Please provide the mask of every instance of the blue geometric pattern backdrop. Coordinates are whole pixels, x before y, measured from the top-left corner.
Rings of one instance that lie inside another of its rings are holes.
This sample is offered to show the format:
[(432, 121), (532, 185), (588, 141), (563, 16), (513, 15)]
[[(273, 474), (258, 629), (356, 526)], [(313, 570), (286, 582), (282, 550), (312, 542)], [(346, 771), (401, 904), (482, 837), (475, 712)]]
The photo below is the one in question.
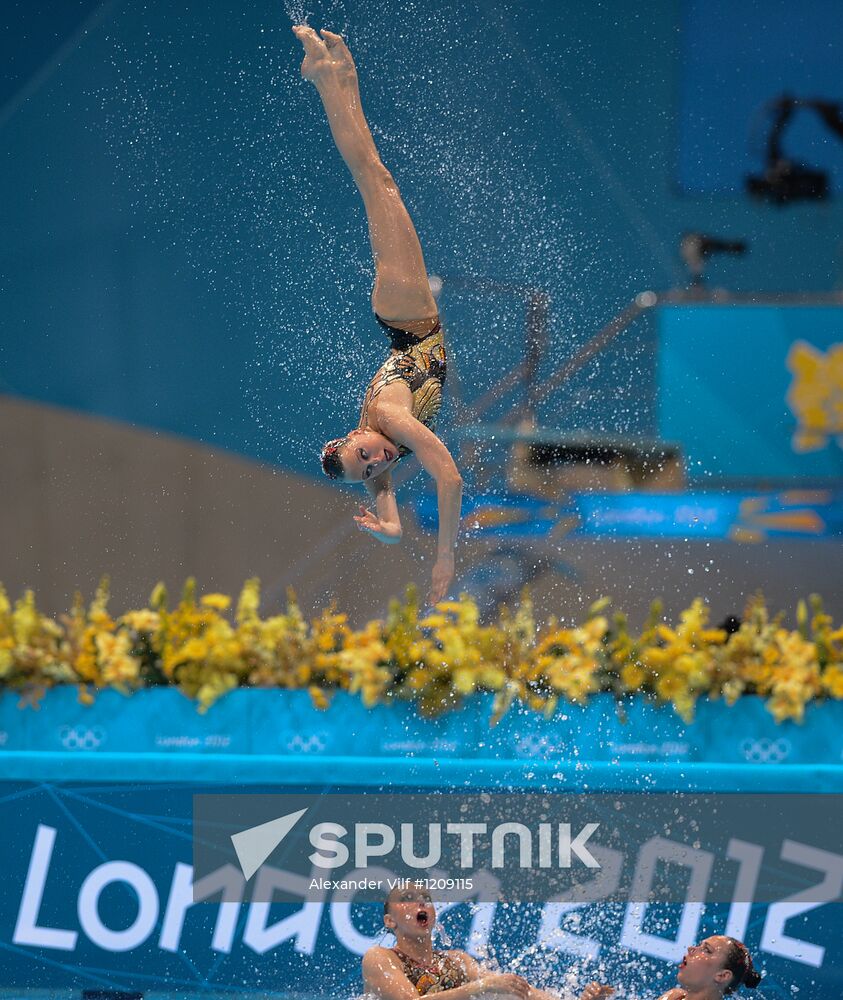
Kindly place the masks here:
[[(839, 704), (810, 709), (805, 730), (793, 723), (777, 726), (758, 698), (726, 710), (721, 704), (701, 705), (698, 720), (688, 727), (669, 710), (632, 706), (626, 725), (618, 722), (607, 695), (585, 708), (568, 707), (550, 722), (532, 713), (512, 713), (490, 732), (488, 699), (432, 724), (387, 706), (368, 713), (354, 697), (342, 696), (327, 714), (309, 707), (304, 693), (244, 691), (231, 694), (202, 718), (181, 694), (159, 690), (133, 697), (103, 693), (93, 709), (79, 706), (72, 690), (50, 694), (35, 725), (15, 742), (6, 741), (0, 797), (7, 888), (0, 899), (0, 947), (4, 985), (67, 986), (214, 991), (225, 988), (349, 996), (361, 990), (359, 955), (383, 936), (379, 906), (331, 901), (295, 904), (219, 903), (210, 885), (206, 902), (192, 903), (192, 805), (194, 794), (264, 792), (519, 790), (537, 792), (714, 792), (740, 796), (750, 793), (814, 792), (828, 798), (830, 817), (843, 789), (840, 766), (817, 762), (841, 759)], [(843, 903), (819, 905), (792, 896), (771, 904), (696, 905), (576, 904), (454, 906), (441, 919), (451, 938), (551, 986), (570, 973), (622, 983), (649, 998), (672, 983), (676, 964), (692, 941), (726, 927), (744, 938), (766, 972), (764, 998), (786, 998), (796, 988), (819, 1000), (840, 995)], [(814, 882), (843, 879), (840, 855), (804, 847)], [(160, 752), (118, 753), (135, 734), (145, 734)], [(12, 733), (14, 698), (0, 700), (4, 732)], [(806, 875), (781, 844), (782, 870)], [(345, 756), (350, 743), (369, 756)]]

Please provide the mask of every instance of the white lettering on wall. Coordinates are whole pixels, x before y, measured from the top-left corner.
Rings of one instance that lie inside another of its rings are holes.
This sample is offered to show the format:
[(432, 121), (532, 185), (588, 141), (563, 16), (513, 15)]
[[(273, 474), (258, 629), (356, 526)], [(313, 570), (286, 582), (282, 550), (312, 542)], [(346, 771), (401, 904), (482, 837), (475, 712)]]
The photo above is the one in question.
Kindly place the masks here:
[[(711, 852), (690, 848), (686, 845), (657, 837), (645, 842), (639, 853), (634, 874), (631, 895), (633, 900), (645, 900), (650, 896), (658, 863), (665, 862), (690, 869), (692, 874), (686, 892), (686, 899), (704, 900), (715, 858)], [(702, 902), (688, 902), (684, 905), (676, 938), (670, 939), (648, 933), (643, 930), (648, 903), (631, 902), (627, 905), (620, 941), (621, 945), (670, 962), (678, 962), (684, 956), (686, 949), (696, 941), (703, 906)]]
[(822, 966), (825, 954), (825, 948), (788, 935), (784, 933), (785, 924), (791, 918), (810, 911), (822, 905), (839, 899), (843, 885), (843, 856), (790, 840), (784, 840), (781, 852), (782, 859), (825, 873), (823, 880), (817, 885), (793, 894), (780, 902), (771, 904), (768, 910), (762, 934), (761, 947), (768, 952), (798, 961), (818, 968)]
[(267, 924), (273, 892), (277, 888), (306, 899), (312, 877), (296, 875), (264, 864), (259, 871), (252, 897), (264, 902), (252, 902), (249, 906), (243, 937), (243, 943), (257, 953), (262, 954), (293, 938), (295, 951), (305, 954), (313, 954), (316, 948), (316, 942), (324, 905), (324, 900), (307, 902), (297, 911), (271, 925)]
[(179, 862), (175, 866), (158, 945), (165, 951), (178, 952), (186, 913), (192, 906), (221, 892), (224, 900), (219, 903), (212, 945), (214, 951), (228, 954), (232, 951), (236, 926), (244, 891), (245, 883), (242, 873), (231, 864), (227, 864), (193, 884), (193, 867)]
[[(100, 865), (87, 876), (81, 887), (77, 904), (77, 911), (81, 927), (92, 942), (105, 950), (116, 952), (128, 951), (141, 945), (153, 931), (159, 915), (159, 900), (155, 885), (148, 873), (137, 865), (127, 861), (111, 861)], [(99, 900), (103, 890), (114, 883), (123, 883), (131, 888), (137, 896), (137, 913), (132, 925), (122, 930), (113, 930), (104, 924), (99, 913)]]
[(28, 945), (67, 951), (75, 950), (78, 934), (72, 931), (44, 927), (38, 925), (38, 917), (48, 876), (57, 829), (39, 823), (37, 830), (29, 864), (13, 937), (13, 943), (19, 945)]

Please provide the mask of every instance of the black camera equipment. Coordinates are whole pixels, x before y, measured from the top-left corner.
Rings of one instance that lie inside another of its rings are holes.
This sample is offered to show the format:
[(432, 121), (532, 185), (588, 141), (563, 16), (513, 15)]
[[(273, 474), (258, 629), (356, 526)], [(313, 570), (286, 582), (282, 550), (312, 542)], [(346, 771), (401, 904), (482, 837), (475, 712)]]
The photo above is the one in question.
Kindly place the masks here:
[(817, 99), (801, 99), (784, 95), (771, 104), (774, 114), (772, 129), (767, 141), (766, 164), (762, 174), (746, 176), (746, 187), (751, 196), (779, 205), (801, 200), (823, 200), (830, 196), (829, 173), (789, 159), (782, 151), (782, 134), (798, 108), (807, 108), (814, 111), (829, 130), (843, 139), (843, 104)]
[(712, 255), (721, 253), (741, 255), (748, 252), (748, 243), (743, 240), (730, 240), (696, 232), (683, 234), (680, 245), (680, 252), (690, 274), (693, 285), (701, 285), (703, 281), (703, 275), (706, 259)]

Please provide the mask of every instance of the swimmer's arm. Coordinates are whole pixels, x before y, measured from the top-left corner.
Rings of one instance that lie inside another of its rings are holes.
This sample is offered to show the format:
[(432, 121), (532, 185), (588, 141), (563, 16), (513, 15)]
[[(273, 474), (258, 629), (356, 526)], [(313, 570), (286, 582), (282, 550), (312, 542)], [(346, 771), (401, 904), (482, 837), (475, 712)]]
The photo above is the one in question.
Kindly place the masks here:
[(447, 953), (455, 958), (463, 968), (467, 977), (471, 981), (476, 981), (488, 974), (479, 964), (474, 958), (464, 951), (456, 949), (452, 949)]
[[(456, 958), (462, 965), (471, 981), (477, 981), (494, 974), (484, 968), (473, 958), (464, 951), (453, 950), (449, 953)], [(526, 1000), (561, 1000), (557, 994), (538, 989), (526, 983), (527, 989)]]
[(354, 519), (363, 530), (367, 530), (375, 537), (386, 544), (397, 544), (402, 538), (402, 529), (397, 504), (390, 474), (388, 470), (371, 481), (366, 481), (364, 485), (375, 501), (376, 514), (370, 511), (364, 506), (360, 506), (361, 515), (355, 515)]
[(579, 996), (579, 1000), (607, 1000), (615, 991), (613, 987), (606, 984), (601, 984), (595, 980), (587, 985)]
[(433, 568), (433, 581), (429, 601), (434, 604), (444, 598), (454, 574), (454, 551), (459, 525), (462, 494), (462, 479), (452, 456), (439, 438), (405, 409), (382, 405), (379, 411), (379, 420), (382, 430), (394, 441), (410, 448), (423, 466), (436, 481), (437, 489), (439, 521), (436, 563)]
[(555, 993), (537, 988), (530, 985), (527, 1000), (560, 1000), (560, 994)]

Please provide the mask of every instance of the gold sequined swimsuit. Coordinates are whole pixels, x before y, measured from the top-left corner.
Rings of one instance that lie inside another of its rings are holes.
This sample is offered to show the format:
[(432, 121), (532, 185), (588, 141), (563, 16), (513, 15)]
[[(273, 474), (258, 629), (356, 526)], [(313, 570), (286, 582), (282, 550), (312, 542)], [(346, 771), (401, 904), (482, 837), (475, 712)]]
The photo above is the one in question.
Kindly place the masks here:
[[(379, 369), (368, 385), (364, 398), (358, 428), (366, 428), (369, 407), (384, 387), (397, 380), (403, 380), (409, 387), (412, 393), (412, 415), (431, 430), (435, 430), (435, 421), (441, 407), (443, 387), (446, 376), (446, 355), (443, 332), (438, 317), (434, 320), (432, 329), (426, 334), (418, 335), (391, 327), (376, 316), (378, 321), (388, 333), (392, 349), (390, 356)], [(399, 460), (413, 452), (408, 448), (399, 444), (398, 453)]]
[(433, 951), (433, 962), (430, 966), (421, 964), (397, 948), (392, 949), (401, 961), (405, 974), (421, 996), (440, 992), (461, 986), (470, 981), (460, 962), (445, 952)]

